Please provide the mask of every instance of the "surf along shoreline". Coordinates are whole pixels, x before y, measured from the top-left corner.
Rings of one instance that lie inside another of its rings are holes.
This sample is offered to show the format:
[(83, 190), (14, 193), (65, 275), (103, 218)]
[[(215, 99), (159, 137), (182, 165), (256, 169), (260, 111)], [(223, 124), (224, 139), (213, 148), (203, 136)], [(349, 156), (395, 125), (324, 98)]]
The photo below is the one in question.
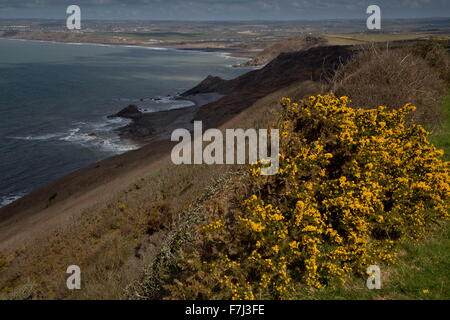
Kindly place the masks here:
[[(115, 129), (119, 136), (140, 147), (151, 141), (161, 140), (170, 138), (169, 132), (173, 131), (176, 127), (175, 124), (185, 127), (189, 127), (189, 117), (194, 115), (202, 106), (216, 101), (222, 97), (220, 93), (214, 92), (210, 92), (198, 94), (188, 94), (192, 89), (182, 93), (171, 97), (174, 101), (179, 100), (193, 103), (193, 106), (185, 106), (177, 108), (154, 112), (141, 112), (141, 114), (133, 117), (118, 117), (132, 120), (131, 123), (119, 128)], [(8, 40), (53, 43), (58, 43), (74, 45), (86, 45), (116, 47), (141, 48), (151, 50), (156, 50), (186, 52), (195, 52), (207, 54), (220, 55), (241, 59), (243, 63), (251, 60), (248, 54), (244, 55), (227, 51), (220, 48), (187, 48), (155, 47), (150, 45), (122, 43), (105, 43), (83, 42), (57, 41), (34, 39), (27, 39), (3, 37), (0, 36), (0, 39)], [(229, 66), (233, 68), (243, 68), (249, 71), (258, 69), (260, 67), (241, 67), (240, 63)], [(104, 115), (110, 118), (117, 116), (115, 115)], [(130, 105), (124, 107), (121, 111), (129, 107)], [(121, 112), (118, 110), (117, 115)]]

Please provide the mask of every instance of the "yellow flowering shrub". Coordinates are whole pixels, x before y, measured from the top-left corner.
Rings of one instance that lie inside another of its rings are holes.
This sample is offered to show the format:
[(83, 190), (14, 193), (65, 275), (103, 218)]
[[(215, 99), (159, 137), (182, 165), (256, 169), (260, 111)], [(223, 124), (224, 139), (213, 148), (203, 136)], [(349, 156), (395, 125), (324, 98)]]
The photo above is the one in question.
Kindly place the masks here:
[(256, 164), (250, 169), (248, 190), (252, 193), (243, 200), (233, 216), (208, 226), (206, 241), (211, 249), (207, 259), (198, 255), (197, 269), (202, 271), (200, 278), (194, 274), (185, 280), (185, 284), (172, 289), (181, 292), (190, 284), (196, 287), (202, 298), (228, 298), (241, 299), (264, 298), (289, 298), (301, 286), (319, 287), (343, 285), (350, 274), (363, 274), (369, 265), (395, 262), (397, 245), (405, 239), (418, 240), (424, 236), (433, 222), (449, 219), (449, 164), (440, 160), (443, 152), (435, 148), (427, 139), (428, 132), (419, 125), (407, 123), (406, 117), (415, 109), (410, 104), (396, 110), (387, 110), (384, 106), (373, 109), (355, 109), (348, 107), (349, 98), (330, 95), (313, 96), (297, 104), (286, 98), (282, 99), (283, 113), (279, 122), (280, 136), (280, 170), (275, 176), (261, 176)]

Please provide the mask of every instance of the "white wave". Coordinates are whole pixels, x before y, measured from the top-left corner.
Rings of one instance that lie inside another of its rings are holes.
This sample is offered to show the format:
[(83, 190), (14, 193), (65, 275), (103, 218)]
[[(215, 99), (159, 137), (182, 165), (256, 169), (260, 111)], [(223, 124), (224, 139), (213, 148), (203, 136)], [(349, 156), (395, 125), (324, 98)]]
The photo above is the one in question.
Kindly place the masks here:
[(148, 46), (130, 45), (122, 45), (123, 47), (132, 48), (139, 48), (151, 50), (158, 51), (180, 51), (178, 50), (169, 48), (153, 47)]
[(218, 51), (217, 56), (227, 59), (234, 58), (230, 55), (232, 54), (228, 52), (219, 52)]
[(133, 121), (130, 119), (122, 118), (118, 117), (114, 118), (110, 118), (104, 117), (103, 121), (97, 122), (88, 123), (84, 123), (85, 131), (89, 131), (94, 133), (99, 132), (111, 132), (116, 129), (127, 125)]
[[(85, 42), (87, 43), (70, 42), (63, 42), (66, 44), (81, 46), (92, 46), (109, 47), (115, 47), (115, 45), (106, 44), (96, 43), (91, 43)], [(55, 42), (58, 43), (62, 43), (60, 42)]]
[[(69, 135), (68, 135), (59, 139), (62, 141), (76, 143), (84, 147), (90, 148), (94, 148), (99, 151), (117, 154), (133, 150), (140, 148), (136, 145), (127, 142), (122, 140), (113, 133), (111, 129), (105, 127), (103, 131), (101, 128), (95, 132), (89, 133), (81, 132), (79, 128), (69, 130)], [(93, 125), (101, 126), (104, 124), (98, 123)], [(105, 133), (111, 133), (111, 136), (105, 136)]]
[(178, 109), (191, 107), (195, 106), (195, 103), (191, 101), (184, 100), (184, 102), (180, 101), (180, 103), (173, 104), (173, 105), (168, 108), (168, 110)]
[(58, 140), (73, 142), (84, 142), (93, 140), (97, 137), (91, 135), (87, 133), (80, 133), (80, 128), (70, 129), (68, 135), (64, 137), (62, 137)]
[(0, 207), (6, 206), (7, 205), (21, 198), (26, 194), (24, 193), (16, 195), (11, 195), (5, 196), (0, 198)]
[(108, 139), (100, 139), (96, 145), (101, 148), (101, 150), (108, 152), (116, 153), (116, 154), (125, 152), (138, 149), (139, 147), (136, 145), (124, 143), (120, 141), (116, 141), (118, 140), (112, 138)]
[(132, 120), (130, 119), (118, 117), (114, 118), (109, 118), (105, 121), (108, 121), (104, 124), (109, 125), (116, 125), (123, 126), (128, 124), (132, 122)]
[(187, 100), (176, 99), (174, 96), (167, 96), (161, 97), (162, 96), (151, 99), (151, 102), (162, 106), (160, 107), (148, 106), (140, 107), (139, 110), (144, 113), (150, 113), (169, 110), (186, 108), (190, 107), (195, 106), (195, 103), (191, 101)]
[(36, 136), (29, 135), (31, 136), (17, 136), (7, 137), (11, 139), (22, 140), (29, 140), (27, 141), (36, 140), (38, 141), (43, 140), (49, 140), (60, 137), (64, 134), (58, 133), (52, 133), (52, 134), (34, 135)]
[(153, 101), (159, 104), (173, 104), (190, 106), (194, 105), (194, 103), (190, 101), (186, 100), (180, 100), (176, 99), (172, 96), (167, 96), (163, 97), (157, 97), (157, 101), (156, 99)]
[(75, 122), (76, 127), (63, 133), (51, 133), (39, 135), (17, 136), (7, 137), (13, 139), (31, 141), (44, 141), (53, 140), (77, 144), (89, 148), (94, 148), (101, 151), (117, 154), (136, 149), (138, 148), (138, 146), (127, 141), (120, 139), (114, 131), (115, 130), (130, 123), (131, 119), (117, 118), (113, 118), (109, 119), (105, 117), (103, 121), (87, 123), (89, 122)]

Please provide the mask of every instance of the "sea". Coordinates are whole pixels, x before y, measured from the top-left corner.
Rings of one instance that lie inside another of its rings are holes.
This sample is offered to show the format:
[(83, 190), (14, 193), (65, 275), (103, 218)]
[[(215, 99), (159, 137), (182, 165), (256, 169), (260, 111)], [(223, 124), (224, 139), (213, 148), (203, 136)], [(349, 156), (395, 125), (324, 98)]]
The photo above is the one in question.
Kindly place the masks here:
[(173, 99), (179, 94), (194, 86), (210, 74), (229, 80), (244, 73), (249, 69), (233, 68), (235, 64), (242, 63), (243, 59), (232, 57), (226, 54), (131, 46), (122, 46), (0, 39), (0, 206), (4, 206), (34, 190), (66, 174), (106, 158), (138, 148), (132, 141), (121, 139), (115, 130), (125, 125), (129, 120), (116, 118), (108, 120), (107, 116), (115, 113), (130, 104), (137, 104), (145, 113), (171, 109), (192, 107), (192, 102)]

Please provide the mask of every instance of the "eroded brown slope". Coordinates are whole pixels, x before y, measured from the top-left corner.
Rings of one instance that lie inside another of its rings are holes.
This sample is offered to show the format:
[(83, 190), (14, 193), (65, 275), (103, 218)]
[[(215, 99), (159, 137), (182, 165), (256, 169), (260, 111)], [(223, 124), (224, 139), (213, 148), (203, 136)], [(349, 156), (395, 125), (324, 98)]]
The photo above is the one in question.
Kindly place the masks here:
[(259, 99), (269, 94), (287, 86), (295, 82), (310, 80), (319, 82), (324, 81), (330, 76), (338, 65), (348, 60), (351, 56), (353, 51), (350, 48), (341, 46), (331, 46), (313, 48), (306, 51), (295, 52), (282, 54), (274, 60), (261, 69), (252, 71), (232, 80), (226, 81), (219, 78), (207, 78), (206, 80), (209, 84), (202, 83), (185, 93), (187, 95), (195, 93), (203, 93), (213, 91), (226, 95), (214, 103), (201, 107), (195, 116), (195, 120), (202, 120), (206, 127), (212, 127), (217, 125), (217, 120), (224, 121), (229, 119), (251, 105)]

